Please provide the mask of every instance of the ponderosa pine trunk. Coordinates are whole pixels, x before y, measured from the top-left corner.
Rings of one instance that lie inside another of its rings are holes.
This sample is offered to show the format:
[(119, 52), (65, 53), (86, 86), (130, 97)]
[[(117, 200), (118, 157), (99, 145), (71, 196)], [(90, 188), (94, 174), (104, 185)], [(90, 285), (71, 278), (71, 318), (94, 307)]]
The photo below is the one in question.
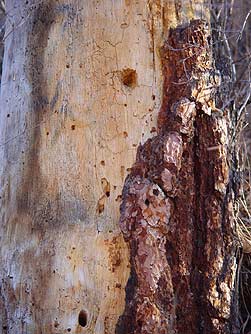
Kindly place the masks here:
[(214, 97), (219, 78), (212, 57), (210, 15), (207, 2), (183, 0), (117, 1), (7, 0), (6, 7), (7, 13), (3, 70), (0, 104), (0, 161), (1, 277), (0, 323), (3, 334), (56, 334), (69, 333), (108, 334), (233, 333), (237, 332), (236, 303), (234, 296), (234, 284), (236, 267), (234, 237), (232, 176), (228, 161), (228, 127), (232, 125), (227, 112), (215, 109)]

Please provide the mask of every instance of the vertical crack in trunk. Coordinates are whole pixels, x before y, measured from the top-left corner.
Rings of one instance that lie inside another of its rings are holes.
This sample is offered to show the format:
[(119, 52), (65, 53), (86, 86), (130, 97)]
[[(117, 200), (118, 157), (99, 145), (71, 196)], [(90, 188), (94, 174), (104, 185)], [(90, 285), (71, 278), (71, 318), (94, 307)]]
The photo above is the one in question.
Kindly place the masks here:
[(228, 162), (228, 115), (223, 112), (215, 111), (214, 97), (219, 78), (212, 61), (209, 30), (206, 23), (200, 20), (193, 20), (189, 25), (171, 30), (168, 38), (162, 50), (164, 81), (163, 101), (158, 120), (158, 134), (139, 147), (135, 163), (124, 185), (122, 200), (120, 226), (125, 239), (129, 245), (131, 257), (131, 276), (127, 285), (125, 310), (117, 325), (116, 333), (154, 334), (187, 333), (231, 333), (236, 317), (230, 312), (233, 295), (235, 270), (233, 235), (233, 215)]

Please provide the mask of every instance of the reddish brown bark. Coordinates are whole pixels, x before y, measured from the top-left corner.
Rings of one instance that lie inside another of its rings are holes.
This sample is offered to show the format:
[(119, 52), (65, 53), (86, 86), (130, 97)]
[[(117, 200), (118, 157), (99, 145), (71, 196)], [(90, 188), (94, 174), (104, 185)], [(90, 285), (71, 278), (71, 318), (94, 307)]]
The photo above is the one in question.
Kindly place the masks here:
[(117, 326), (117, 333), (158, 334), (183, 333), (234, 333), (237, 327), (236, 314), (233, 304), (234, 292), (235, 262), (234, 258), (235, 246), (233, 242), (232, 178), (227, 159), (228, 151), (227, 114), (215, 112), (214, 103), (215, 88), (218, 84), (218, 74), (214, 70), (212, 61), (209, 30), (205, 22), (197, 20), (184, 27), (179, 27), (171, 31), (162, 52), (164, 77), (164, 96), (158, 124), (158, 135), (148, 140), (144, 145), (139, 147), (135, 164), (124, 185), (120, 224), (131, 253), (131, 277), (128, 282), (126, 308)]

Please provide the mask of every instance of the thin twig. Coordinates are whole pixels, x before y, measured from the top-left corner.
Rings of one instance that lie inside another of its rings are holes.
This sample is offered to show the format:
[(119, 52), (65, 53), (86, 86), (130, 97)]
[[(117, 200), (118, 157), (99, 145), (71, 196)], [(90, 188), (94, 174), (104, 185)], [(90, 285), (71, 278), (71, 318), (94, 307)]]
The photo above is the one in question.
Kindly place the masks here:
[(237, 42), (238, 41), (242, 39), (242, 35), (246, 25), (248, 19), (251, 13), (251, 9), (250, 9), (246, 16), (244, 21), (240, 32), (237, 38)]

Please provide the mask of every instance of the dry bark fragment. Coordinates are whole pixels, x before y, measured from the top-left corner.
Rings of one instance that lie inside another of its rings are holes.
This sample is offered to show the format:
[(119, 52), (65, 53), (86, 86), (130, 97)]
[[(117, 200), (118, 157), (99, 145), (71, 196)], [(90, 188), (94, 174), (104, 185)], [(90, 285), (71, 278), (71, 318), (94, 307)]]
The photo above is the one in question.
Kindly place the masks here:
[(125, 183), (122, 199), (120, 224), (125, 240), (128, 242), (131, 254), (131, 277), (128, 282), (126, 309), (117, 326), (117, 333), (133, 333), (138, 334), (163, 333), (233, 333), (237, 325), (236, 314), (232, 309), (235, 269), (234, 253), (235, 249), (232, 236), (233, 226), (231, 176), (227, 160), (227, 146), (228, 142), (227, 115), (214, 113), (214, 98), (218, 75), (214, 69), (211, 57), (209, 29), (204, 21), (195, 20), (185, 27), (179, 27), (171, 31), (162, 52), (164, 77), (164, 96), (158, 122), (158, 134), (139, 147), (135, 164)]

